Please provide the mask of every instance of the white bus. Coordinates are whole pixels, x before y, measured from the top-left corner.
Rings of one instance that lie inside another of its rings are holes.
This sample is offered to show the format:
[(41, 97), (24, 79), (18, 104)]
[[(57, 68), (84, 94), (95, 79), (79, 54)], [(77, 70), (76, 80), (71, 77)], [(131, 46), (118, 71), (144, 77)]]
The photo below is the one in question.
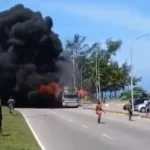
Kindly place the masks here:
[(65, 87), (64, 88), (62, 94), (62, 106), (65, 107), (76, 107), (76, 109), (79, 105), (78, 94), (78, 89), (77, 88)]

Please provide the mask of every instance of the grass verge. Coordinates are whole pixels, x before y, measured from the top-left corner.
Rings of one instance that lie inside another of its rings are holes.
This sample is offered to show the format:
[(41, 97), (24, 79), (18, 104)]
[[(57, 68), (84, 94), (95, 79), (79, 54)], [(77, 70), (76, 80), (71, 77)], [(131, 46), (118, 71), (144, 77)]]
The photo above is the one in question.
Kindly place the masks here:
[(8, 108), (4, 107), (3, 108), (3, 137), (0, 137), (0, 149), (3, 150), (40, 150), (40, 148), (31, 132), (28, 126), (20, 112), (15, 111), (14, 114), (15, 115), (10, 115), (8, 111)]

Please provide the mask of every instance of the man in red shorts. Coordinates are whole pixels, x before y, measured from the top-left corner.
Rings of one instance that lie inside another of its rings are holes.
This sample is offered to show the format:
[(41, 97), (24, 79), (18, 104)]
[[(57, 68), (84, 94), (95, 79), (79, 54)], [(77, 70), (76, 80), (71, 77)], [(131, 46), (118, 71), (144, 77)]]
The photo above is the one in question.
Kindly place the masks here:
[(106, 112), (102, 109), (102, 105), (100, 101), (99, 101), (97, 105), (96, 106), (96, 113), (98, 116), (98, 123), (100, 123), (101, 119), (102, 112), (104, 112), (104, 113)]

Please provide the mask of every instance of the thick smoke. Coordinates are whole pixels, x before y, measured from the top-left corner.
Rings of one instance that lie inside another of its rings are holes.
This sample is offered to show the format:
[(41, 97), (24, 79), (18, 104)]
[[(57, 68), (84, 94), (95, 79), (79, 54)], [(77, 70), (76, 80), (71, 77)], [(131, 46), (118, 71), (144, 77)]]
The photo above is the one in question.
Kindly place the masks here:
[[(27, 8), (20, 4), (19, 4), (7, 10), (0, 13), (0, 95), (2, 98), (3, 103), (5, 103), (9, 96), (15, 96), (20, 104), (32, 103), (35, 103), (31, 100), (33, 95), (38, 93), (42, 85), (43, 86), (47, 86), (51, 83), (55, 82), (56, 83), (60, 82), (65, 84), (67, 78), (71, 78), (68, 68), (73, 67), (69, 64), (73, 64), (69, 60), (60, 58), (59, 57), (62, 52), (62, 45), (60, 40), (57, 34), (52, 31), (53, 23), (52, 18), (48, 17), (43, 18), (40, 12), (35, 12)], [(67, 70), (63, 71), (62, 67), (66, 66)], [(43, 90), (46, 87), (42, 87)], [(25, 99), (30, 99), (28, 101)]]
[(57, 65), (59, 69), (59, 78), (60, 76), (59, 80), (60, 84), (63, 83), (61, 84), (65, 83), (66, 86), (74, 86), (73, 71), (75, 75), (75, 80), (76, 78), (75, 82), (77, 87), (80, 86), (80, 73), (78, 68), (78, 64), (76, 61), (75, 66), (75, 73), (73, 70), (73, 60), (68, 58), (71, 58), (71, 53), (68, 51), (67, 50), (63, 51), (60, 55), (58, 62), (57, 60)]

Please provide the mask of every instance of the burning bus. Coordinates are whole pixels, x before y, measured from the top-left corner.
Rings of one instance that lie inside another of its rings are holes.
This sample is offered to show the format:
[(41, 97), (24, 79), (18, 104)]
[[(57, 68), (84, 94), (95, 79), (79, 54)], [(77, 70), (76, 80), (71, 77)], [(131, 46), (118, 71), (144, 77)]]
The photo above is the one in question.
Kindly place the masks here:
[(76, 107), (76, 109), (79, 105), (78, 93), (78, 89), (75, 87), (69, 87), (67, 86), (61, 87), (57, 84), (53, 83), (49, 83), (48, 85), (44, 85), (40, 87), (39, 92), (39, 93), (44, 95), (47, 94), (51, 95), (52, 93), (54, 96), (53, 102), (54, 100), (56, 105), (58, 107)]

